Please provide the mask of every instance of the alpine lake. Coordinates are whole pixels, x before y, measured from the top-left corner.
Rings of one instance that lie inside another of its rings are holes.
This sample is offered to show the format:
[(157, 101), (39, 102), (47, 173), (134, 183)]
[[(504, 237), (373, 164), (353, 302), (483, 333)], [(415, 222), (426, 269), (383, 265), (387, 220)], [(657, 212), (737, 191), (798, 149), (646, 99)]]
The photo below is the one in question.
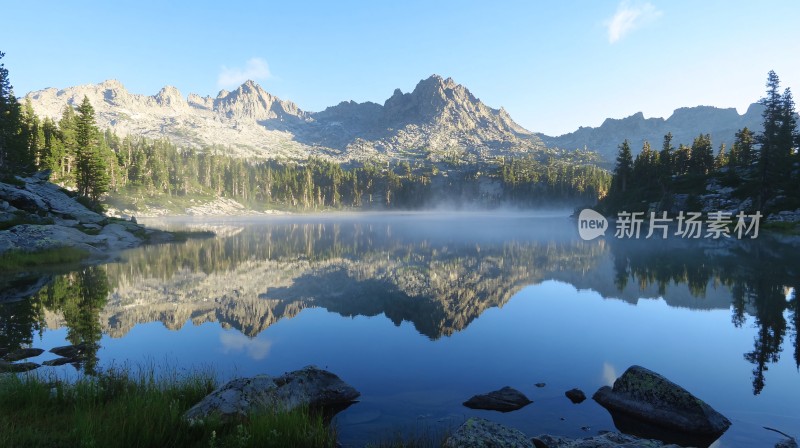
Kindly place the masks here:
[[(712, 447), (772, 446), (783, 437), (764, 426), (800, 436), (800, 352), (798, 348), (800, 269), (799, 238), (763, 232), (755, 239), (616, 239), (611, 232), (590, 242), (579, 239), (576, 222), (563, 213), (456, 213), (410, 212), (139, 220), (146, 225), (171, 230), (212, 230), (217, 236), (123, 251), (114, 262), (67, 272), (35, 271), (4, 278), (4, 284), (43, 285), (31, 298), (0, 304), (0, 347), (34, 346), (44, 349), (85, 342), (95, 351), (83, 364), (38, 368), (71, 378), (112, 366), (166, 366), (177, 370), (211, 369), (223, 379), (261, 374), (277, 375), (312, 364), (331, 371), (361, 392), (360, 400), (333, 418), (343, 446), (360, 446), (395, 433), (454, 429), (470, 416), (478, 416), (519, 429), (531, 437), (543, 433), (584, 438), (616, 427), (610, 413), (591, 399), (574, 405), (563, 393), (577, 387), (590, 397), (600, 386), (609, 385), (632, 364), (656, 371), (700, 397), (734, 423)], [(534, 402), (509, 414), (463, 407), (469, 396), (511, 385)], [(46, 352), (30, 361), (41, 363), (56, 356)]]

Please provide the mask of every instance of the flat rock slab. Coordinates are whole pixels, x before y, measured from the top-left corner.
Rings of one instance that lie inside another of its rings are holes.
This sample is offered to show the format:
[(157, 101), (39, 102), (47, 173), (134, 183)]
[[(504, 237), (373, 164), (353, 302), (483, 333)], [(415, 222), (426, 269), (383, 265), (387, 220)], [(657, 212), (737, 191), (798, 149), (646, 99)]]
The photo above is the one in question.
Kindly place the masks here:
[(517, 410), (533, 402), (524, 395), (524, 394), (517, 390), (507, 386), (499, 390), (485, 394), (475, 395), (462, 404), (472, 409), (497, 410), (495, 411), (506, 412)]
[(718, 437), (727, 430), (731, 423), (728, 419), (680, 386), (660, 375), (640, 366), (631, 366), (614, 383), (613, 388), (606, 386), (602, 387), (594, 394), (593, 399), (610, 411), (622, 413), (639, 420), (671, 430), (698, 436)]
[(536, 448), (681, 448), (679, 445), (667, 444), (658, 440), (644, 439), (629, 435), (610, 432), (588, 438), (580, 438), (576, 439), (545, 434), (537, 436), (532, 439), (533, 443)]
[(444, 444), (444, 448), (534, 448), (534, 444), (528, 438), (525, 434), (518, 430), (511, 428), (480, 418), (473, 417), (469, 419), (463, 424), (451, 435), (447, 439)]
[(574, 404), (579, 404), (586, 400), (586, 396), (584, 392), (576, 388), (574, 388), (565, 392), (565, 396)]
[(3, 360), (11, 362), (38, 356), (44, 352), (44, 349), (34, 348), (20, 348), (4, 355)]
[(30, 362), (20, 363), (12, 363), (0, 360), (0, 373), (17, 373), (30, 371), (40, 367), (40, 365), (35, 363)]
[(309, 366), (303, 369), (287, 373), (278, 377), (263, 375), (250, 378), (243, 378), (232, 380), (207, 396), (184, 414), (184, 418), (190, 422), (199, 422), (211, 416), (226, 421), (245, 416), (253, 412), (266, 411), (288, 411), (301, 407), (320, 408), (328, 412), (337, 410), (351, 403), (360, 396), (359, 392), (332, 373), (313, 366)]

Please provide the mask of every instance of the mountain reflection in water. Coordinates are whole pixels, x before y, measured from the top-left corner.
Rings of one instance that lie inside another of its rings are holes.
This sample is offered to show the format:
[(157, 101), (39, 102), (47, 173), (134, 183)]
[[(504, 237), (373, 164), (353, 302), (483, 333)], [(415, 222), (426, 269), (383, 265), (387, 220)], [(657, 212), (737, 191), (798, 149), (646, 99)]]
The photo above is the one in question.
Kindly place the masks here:
[(293, 318), (311, 307), (346, 316), (384, 316), (400, 327), (405, 321), (431, 342), (462, 332), (489, 309), (502, 307), (525, 287), (552, 279), (573, 285), (578, 291), (592, 290), (604, 298), (636, 304), (649, 299), (662, 299), (667, 306), (697, 311), (730, 310), (731, 327), (755, 327), (753, 346), (741, 346), (742, 358), (752, 365), (752, 393), (758, 395), (767, 388), (768, 369), (782, 360), (800, 366), (798, 335), (800, 303), (796, 295), (800, 282), (796, 254), (800, 244), (796, 238), (764, 234), (756, 240), (615, 240), (612, 236), (592, 241), (579, 240), (572, 221), (565, 218), (514, 214), (498, 217), (476, 214), (462, 218), (427, 214), (373, 215), (274, 218), (258, 220), (227, 220), (211, 223), (168, 221), (163, 225), (183, 228), (200, 226), (218, 231), (216, 238), (138, 248), (124, 253), (121, 261), (58, 275), (46, 274), (19, 276), (13, 281), (45, 286), (28, 299), (0, 305), (0, 349), (31, 345), (38, 333), (64, 327), (69, 344), (85, 343), (92, 350), (82, 367), (90, 373), (104, 361), (98, 351), (105, 335), (124, 339), (136, 326), (157, 321), (172, 331), (213, 321), (225, 328), (238, 330), (218, 337), (227, 352), (246, 352), (254, 361), (267, 358), (273, 343), (257, 337), (279, 321)]

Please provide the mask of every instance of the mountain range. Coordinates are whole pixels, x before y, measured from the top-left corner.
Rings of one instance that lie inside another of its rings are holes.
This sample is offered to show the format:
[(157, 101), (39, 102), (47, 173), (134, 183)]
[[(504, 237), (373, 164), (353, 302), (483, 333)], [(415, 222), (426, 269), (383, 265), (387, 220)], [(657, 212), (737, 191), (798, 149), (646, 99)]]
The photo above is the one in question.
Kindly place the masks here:
[(687, 107), (676, 109), (669, 118), (645, 118), (642, 112), (620, 119), (607, 118), (599, 127), (581, 127), (574, 132), (555, 137), (537, 134), (546, 145), (566, 149), (589, 149), (597, 152), (607, 161), (614, 161), (620, 144), (627, 138), (635, 155), (640, 151), (645, 141), (648, 141), (653, 149), (658, 150), (662, 148), (664, 136), (670, 132), (673, 136), (672, 145), (676, 147), (681, 143), (690, 146), (695, 138), (701, 134), (710, 134), (716, 151), (723, 142), (728, 149), (732, 145), (737, 131), (745, 127), (755, 132), (763, 130), (762, 117), (763, 106), (757, 103), (752, 103), (744, 114), (740, 115), (735, 108), (720, 108), (708, 106)]
[(485, 105), (465, 88), (451, 79), (434, 75), (419, 82), (411, 93), (403, 93), (398, 88), (384, 104), (344, 102), (315, 113), (301, 110), (296, 104), (273, 96), (253, 81), (247, 81), (232, 92), (223, 90), (214, 98), (190, 94), (185, 99), (176, 88), (167, 86), (153, 96), (132, 94), (117, 80), (62, 89), (49, 88), (27, 94), (37, 114), (59, 119), (66, 104), (77, 106), (86, 95), (94, 106), (99, 128), (111, 128), (120, 135), (141, 135), (152, 138), (166, 137), (180, 145), (196, 146), (221, 145), (226, 147), (229, 154), (241, 157), (302, 159), (313, 155), (341, 160), (392, 159), (419, 156), (435, 161), (449, 153), (466, 160), (530, 152), (545, 148), (540, 139), (514, 122), (503, 109), (496, 110)]
[(555, 137), (529, 131), (515, 122), (505, 110), (488, 107), (463, 86), (449, 78), (433, 75), (418, 83), (412, 92), (404, 93), (398, 88), (383, 104), (347, 101), (318, 112), (303, 111), (295, 103), (275, 97), (253, 81), (247, 81), (233, 91), (221, 90), (216, 97), (189, 94), (186, 98), (174, 87), (168, 86), (151, 96), (130, 93), (119, 81), (114, 80), (62, 89), (50, 88), (26, 94), (38, 115), (59, 119), (66, 105), (77, 106), (86, 95), (94, 106), (98, 125), (101, 129), (110, 128), (120, 135), (140, 135), (150, 138), (167, 138), (181, 146), (202, 147), (216, 145), (232, 156), (259, 159), (279, 158), (300, 159), (315, 156), (342, 161), (421, 159), (436, 162), (450, 157), (465, 161), (492, 160), (500, 156), (513, 156), (539, 152), (547, 148), (586, 149), (598, 152), (608, 163), (613, 161), (619, 144), (627, 137), (636, 153), (645, 139), (659, 149), (664, 135), (671, 131), (675, 143), (691, 144), (693, 138), (702, 133), (710, 133), (715, 145), (732, 143), (735, 132), (743, 127), (760, 130), (761, 106), (753, 104), (743, 116), (735, 110), (704, 106), (677, 109), (669, 118), (645, 118), (641, 112), (622, 119), (607, 118), (599, 128), (582, 127), (574, 132)]

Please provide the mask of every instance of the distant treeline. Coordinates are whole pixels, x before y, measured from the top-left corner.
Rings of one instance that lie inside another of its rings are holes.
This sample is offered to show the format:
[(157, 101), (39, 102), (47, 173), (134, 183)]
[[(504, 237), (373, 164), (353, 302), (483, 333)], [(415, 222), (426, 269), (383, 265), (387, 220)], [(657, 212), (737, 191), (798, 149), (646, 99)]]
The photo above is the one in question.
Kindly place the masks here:
[[(731, 148), (721, 145), (715, 154), (710, 134), (702, 134), (695, 138), (691, 146), (681, 145), (674, 149), (671, 133), (665, 136), (660, 150), (652, 148), (649, 142), (645, 142), (641, 151), (634, 160), (628, 140), (620, 144), (609, 195), (599, 203), (605, 212), (649, 210), (655, 202), (658, 209), (668, 209), (675, 194), (688, 194), (691, 198), (706, 193), (706, 187), (713, 178), (722, 187), (734, 188), (734, 196), (740, 199), (751, 199), (753, 211), (794, 210), (800, 206), (800, 137), (797, 126), (797, 116), (791, 92), (787, 87), (781, 94), (779, 79), (775, 72), (769, 71), (766, 96), (759, 101), (765, 108), (763, 114), (763, 132), (757, 134), (746, 128), (740, 129)], [(689, 207), (700, 207), (690, 202)]]

